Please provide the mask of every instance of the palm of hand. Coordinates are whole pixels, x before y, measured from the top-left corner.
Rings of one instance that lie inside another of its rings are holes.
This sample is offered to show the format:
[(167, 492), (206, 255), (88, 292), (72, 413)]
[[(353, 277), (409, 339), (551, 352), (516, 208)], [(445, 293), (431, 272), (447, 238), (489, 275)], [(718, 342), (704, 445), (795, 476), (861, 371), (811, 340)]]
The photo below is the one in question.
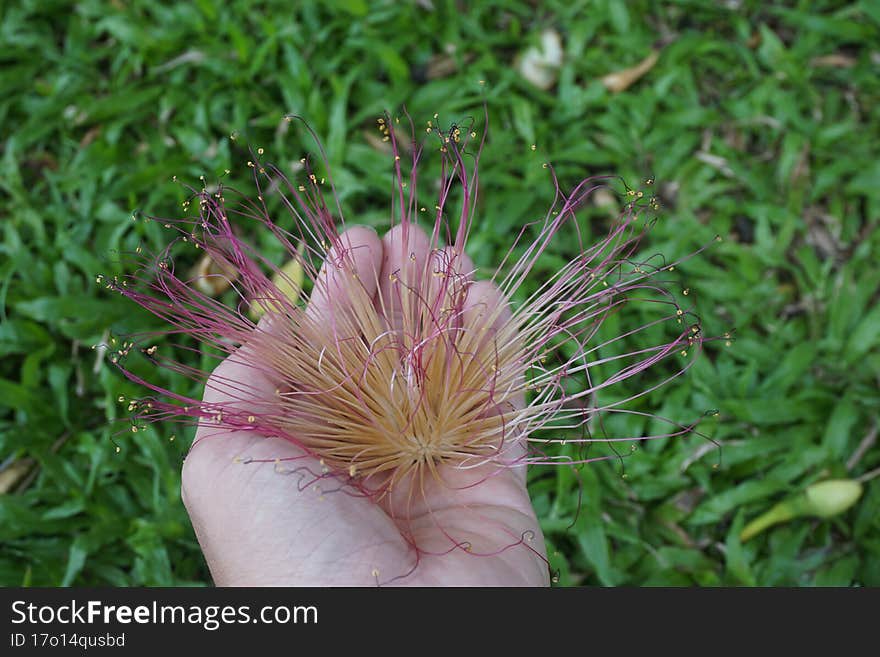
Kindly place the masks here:
[[(321, 482), (303, 487), (306, 472), (321, 472), (321, 464), (296, 446), (279, 438), (255, 436), (252, 432), (228, 431), (221, 433), (202, 425), (184, 465), (182, 495), (215, 582), (219, 585), (275, 586), (279, 585), (356, 586), (389, 583), (436, 586), (547, 585), (548, 577), (543, 541), (525, 485), (524, 469), (508, 470), (492, 476), (473, 488), (466, 485), (482, 475), (478, 469), (466, 475), (447, 466), (443, 474), (448, 486), (428, 480), (407, 513), (406, 523), (420, 549), (419, 556), (402, 535), (398, 515), (390, 516), (388, 503), (378, 504), (364, 497), (323, 490)], [(420, 259), (426, 257), (424, 241), (402, 250), (394, 243), (401, 238), (394, 230), (381, 241), (371, 232), (356, 227), (344, 234), (354, 247), (364, 247), (355, 264), (369, 281), (369, 266), (385, 272), (401, 270), (398, 254), (421, 248)], [(256, 395), (270, 391), (274, 386), (246, 363), (248, 349), (243, 348), (218, 365), (205, 389), (205, 402), (232, 402), (223, 381), (244, 382)], [(475, 283), (468, 294), (472, 305), (502, 303), (500, 293), (489, 284)], [(327, 286), (325, 294), (313, 294), (311, 304), (331, 303), (332, 286)], [(455, 547), (450, 535), (465, 537), (470, 551)], [(413, 491), (399, 485), (393, 493), (399, 499), (407, 498)]]

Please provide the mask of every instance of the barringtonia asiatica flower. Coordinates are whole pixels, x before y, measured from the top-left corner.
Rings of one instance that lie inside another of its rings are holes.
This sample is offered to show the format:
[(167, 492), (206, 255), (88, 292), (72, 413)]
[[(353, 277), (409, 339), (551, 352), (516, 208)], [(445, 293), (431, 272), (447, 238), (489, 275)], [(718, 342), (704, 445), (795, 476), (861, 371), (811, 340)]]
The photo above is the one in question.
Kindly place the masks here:
[[(423, 504), (426, 487), (474, 488), (532, 465), (575, 465), (604, 458), (585, 449), (598, 441), (613, 445), (651, 438), (687, 435), (697, 426), (662, 420), (668, 429), (657, 436), (615, 435), (600, 430), (604, 418), (616, 413), (658, 418), (632, 406), (633, 400), (661, 387), (687, 370), (705, 340), (698, 320), (661, 278), (678, 263), (640, 255), (639, 247), (657, 207), (650, 185), (623, 191), (624, 208), (599, 241), (585, 243), (577, 212), (593, 191), (620, 182), (604, 177), (587, 178), (565, 193), (550, 166), (545, 165), (557, 193), (546, 215), (518, 228), (498, 269), (483, 276), (467, 256), (469, 233), (482, 218), (477, 202), (479, 157), (485, 143), (472, 126), (454, 125), (443, 131), (431, 122), (423, 139), (402, 145), (387, 116), (378, 125), (389, 145), (394, 185), (384, 255), (370, 251), (363, 227), (350, 227), (324, 161), (318, 174), (307, 160), (298, 174), (286, 174), (255, 150), (249, 163), (256, 192), (248, 196), (223, 185), (191, 190), (188, 218), (159, 221), (212, 266), (197, 276), (171, 259), (171, 247), (156, 257), (140, 256), (137, 272), (106, 284), (166, 321), (180, 362), (152, 346), (126, 341), (113, 357), (128, 376), (153, 391), (149, 397), (130, 402), (136, 429), (151, 421), (183, 420), (201, 426), (199, 440), (221, 440), (231, 430), (284, 439), (302, 448), (305, 460), (284, 459), (277, 468), (302, 477), (302, 485), (367, 497), (387, 510), (416, 555), (462, 550), (481, 555), (530, 545), (536, 527), (504, 527), (510, 540), (480, 548), (454, 527), (444, 528), (441, 541), (423, 545), (408, 521), (409, 508)], [(187, 396), (136, 375), (121, 358), (134, 348), (158, 364), (223, 391), (222, 402)], [(193, 366), (200, 354), (238, 359), (272, 384), (268, 389)], [(270, 232), (282, 245), (303, 281), (291, 279), (291, 267), (267, 259), (253, 245), (256, 231)], [(536, 265), (549, 249), (577, 254), (546, 276), (536, 278)], [(622, 329), (612, 336), (601, 330), (606, 320), (634, 304), (644, 312), (620, 314)], [(208, 275), (230, 290), (218, 299), (204, 283)], [(564, 250), (552, 245), (565, 239)]]

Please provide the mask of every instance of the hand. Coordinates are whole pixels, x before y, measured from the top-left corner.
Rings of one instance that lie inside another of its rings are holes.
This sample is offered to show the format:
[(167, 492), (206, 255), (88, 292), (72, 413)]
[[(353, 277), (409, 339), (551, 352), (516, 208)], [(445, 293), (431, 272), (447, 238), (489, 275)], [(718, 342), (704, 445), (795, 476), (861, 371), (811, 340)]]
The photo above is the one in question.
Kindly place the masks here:
[[(377, 502), (364, 497), (322, 490), (329, 487), (324, 479), (301, 490), (303, 479), (294, 472), (321, 472), (321, 463), (298, 447), (283, 439), (201, 425), (182, 471), (182, 496), (216, 585), (225, 586), (373, 586), (377, 584), (489, 586), (544, 586), (549, 583), (543, 538), (525, 486), (525, 466), (505, 470), (472, 487), (464, 486), (485, 477), (488, 466), (465, 471), (441, 465), (443, 483), (430, 479), (404, 519), (423, 550), (419, 555), (404, 539), (397, 523), (402, 519), (388, 514), (394, 499)], [(381, 239), (371, 230), (355, 226), (344, 233), (341, 239), (350, 246), (359, 279), (374, 288), (389, 278), (389, 272), (412, 272), (412, 266), (402, 256), (412, 252), (420, 264), (431, 255), (426, 234), (412, 226), (406, 246), (399, 226)], [(248, 362), (249, 351), (247, 343), (218, 366), (206, 385), (204, 402), (247, 404), (240, 391), (245, 387), (254, 398), (273, 394), (276, 386)], [(471, 321), (483, 309), (505, 304), (501, 293), (489, 282), (473, 282), (468, 287), (465, 321)], [(321, 311), (322, 305), (335, 303), (326, 264), (306, 311)], [(457, 548), (446, 532), (466, 538), (470, 551)], [(414, 491), (398, 484), (391, 495), (404, 499)], [(230, 382), (236, 382), (236, 394), (230, 393)], [(466, 263), (460, 269), (469, 272), (474, 268)]]

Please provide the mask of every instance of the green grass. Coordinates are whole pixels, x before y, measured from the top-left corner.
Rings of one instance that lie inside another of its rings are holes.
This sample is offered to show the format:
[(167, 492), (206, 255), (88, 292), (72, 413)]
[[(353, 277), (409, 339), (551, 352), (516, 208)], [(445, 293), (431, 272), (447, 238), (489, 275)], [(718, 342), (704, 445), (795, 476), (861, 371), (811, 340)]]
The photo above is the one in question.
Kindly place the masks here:
[[(109, 423), (121, 413), (115, 398), (139, 393), (89, 348), (106, 334), (155, 328), (155, 321), (95, 285), (95, 275), (121, 273), (118, 252), (162, 246), (164, 234), (130, 218), (133, 210), (175, 216), (184, 197), (170, 176), (193, 182), (229, 168), (246, 189), (246, 143), (263, 146), (277, 163), (295, 162), (311, 147), (301, 129), (283, 130), (281, 115), (292, 110), (307, 118), (325, 144), (347, 215), (380, 227), (387, 220), (388, 162), (367, 139), (382, 111), (406, 107), (419, 123), (439, 112), (447, 121), (482, 115), (484, 99), (490, 115), (489, 139), (481, 169), (481, 203), (471, 254), (482, 268), (498, 263), (513, 229), (545, 211), (553, 189), (541, 162), (553, 160), (566, 186), (589, 174), (616, 173), (633, 182), (654, 175), (665, 205), (647, 248), (677, 257), (720, 234), (725, 240), (677, 272), (696, 300), (708, 334), (736, 328), (733, 347), (710, 347), (688, 376), (647, 400), (648, 409), (684, 420), (718, 408), (720, 416), (704, 425), (723, 450), (697, 438), (651, 442), (622, 464), (612, 460), (579, 470), (534, 470), (530, 484), (561, 584), (774, 585), (880, 585), (880, 483), (874, 478), (855, 507), (831, 520), (795, 520), (742, 545), (736, 538), (744, 522), (823, 477), (858, 477), (880, 466), (876, 445), (851, 458), (877, 421), (880, 323), (880, 158), (880, 12), (875, 2), (721, 3), (695, 2), (480, 2), (467, 12), (444, 0), (426, 3), (337, 0), (324, 9), (289, 10), (286, 3), (69, 2), (18, 0), (0, 8), (0, 232), (0, 460), (6, 476), (32, 458), (34, 467), (0, 498), (0, 585), (198, 585), (210, 581), (179, 496), (179, 469), (191, 435), (170, 442), (166, 426), (122, 439), (116, 455)], [(518, 76), (510, 61), (546, 27), (562, 33), (565, 55), (558, 85), (540, 92)], [(611, 95), (598, 78), (642, 60), (654, 46), (662, 51), (655, 67), (628, 90)], [(428, 76), (429, 62), (450, 50), (453, 71), (443, 77)], [(602, 220), (604, 209), (590, 208), (584, 218)], [(815, 58), (840, 54), (842, 67)]]

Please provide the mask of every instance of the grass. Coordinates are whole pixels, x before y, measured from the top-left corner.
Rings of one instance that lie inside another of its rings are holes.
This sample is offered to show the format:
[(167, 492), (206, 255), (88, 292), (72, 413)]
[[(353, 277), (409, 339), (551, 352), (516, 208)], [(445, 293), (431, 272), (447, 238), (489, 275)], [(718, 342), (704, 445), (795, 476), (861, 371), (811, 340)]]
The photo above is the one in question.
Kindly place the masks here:
[[(529, 481), (561, 585), (880, 585), (880, 483), (872, 479), (854, 508), (830, 520), (795, 519), (743, 544), (736, 537), (746, 521), (811, 483), (829, 477), (860, 477), (880, 466), (876, 445), (880, 322), (880, 159), (880, 12), (874, 2), (541, 2), (424, 3), (341, 0), (291, 11), (287, 3), (21, 0), (0, 8), (0, 136), (0, 356), (0, 585), (203, 585), (210, 580), (180, 499), (179, 469), (191, 437), (162, 427), (111, 443), (120, 397), (139, 393), (89, 347), (117, 333), (157, 327), (153, 320), (95, 285), (95, 274), (120, 274), (119, 252), (162, 246), (165, 235), (130, 217), (133, 210), (175, 216), (184, 197), (170, 176), (193, 182), (232, 169), (231, 179), (245, 181), (246, 143), (263, 145), (277, 163), (295, 163), (309, 147), (304, 133), (280, 121), (291, 110), (306, 117), (324, 142), (348, 216), (381, 227), (387, 220), (388, 162), (371, 141), (377, 115), (405, 106), (416, 119), (479, 117), (485, 100), (490, 115), (489, 140), (482, 166), (482, 198), (472, 255), (482, 268), (498, 263), (513, 228), (544, 212), (553, 189), (540, 162), (553, 160), (566, 186), (589, 174), (616, 173), (633, 182), (654, 175), (665, 206), (647, 247), (670, 256), (683, 255), (718, 234), (725, 240), (678, 271), (682, 286), (691, 289), (709, 334), (736, 329), (734, 346), (709, 349), (685, 378), (646, 401), (653, 412), (692, 419), (712, 408), (721, 413), (705, 426), (722, 450), (698, 439), (655, 441), (624, 462), (604, 462), (581, 470), (535, 470)], [(510, 62), (548, 26), (559, 30), (566, 51), (556, 86), (542, 92), (520, 77)], [(654, 47), (661, 53), (653, 69), (620, 94), (607, 91), (600, 77), (642, 61)], [(595, 205), (584, 219), (601, 223), (608, 210)]]

